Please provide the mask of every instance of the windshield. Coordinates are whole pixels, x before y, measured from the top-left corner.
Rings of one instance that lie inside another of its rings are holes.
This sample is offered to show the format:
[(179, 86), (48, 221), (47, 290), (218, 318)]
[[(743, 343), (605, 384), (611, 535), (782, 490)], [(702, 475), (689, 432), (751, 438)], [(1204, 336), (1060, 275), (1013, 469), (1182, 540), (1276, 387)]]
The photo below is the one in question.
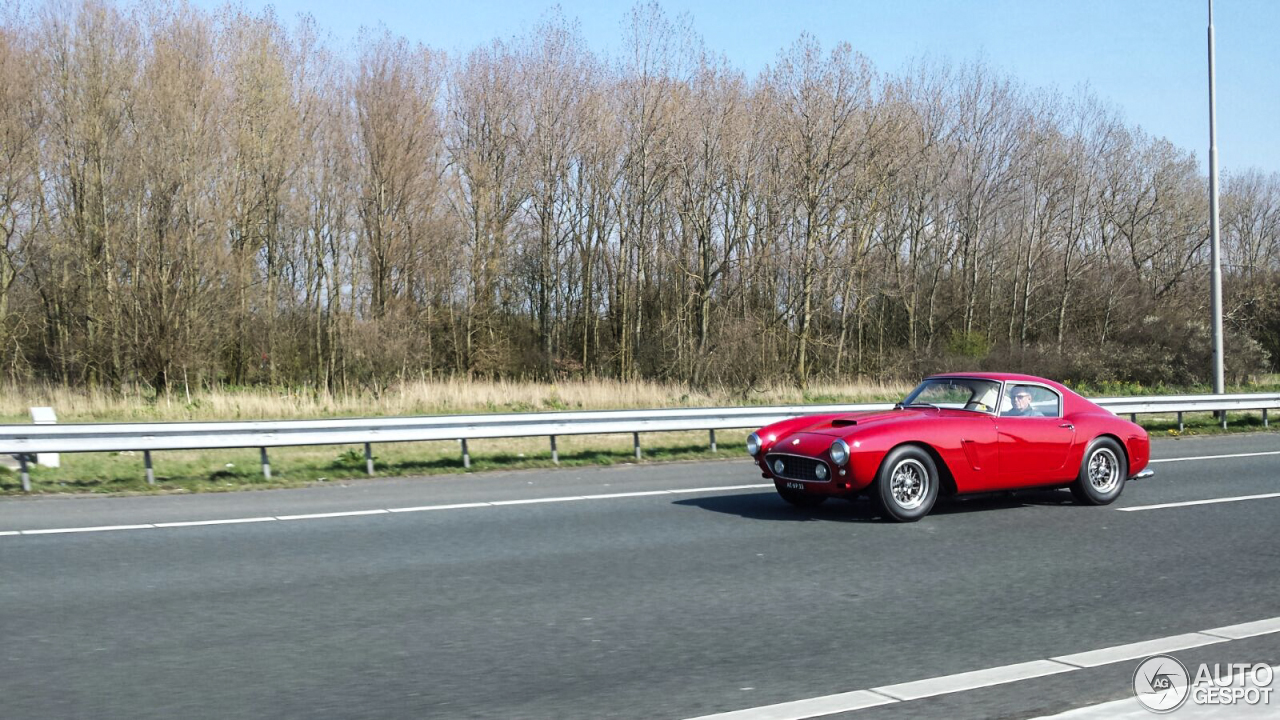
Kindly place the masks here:
[(904, 407), (933, 407), (965, 410), (988, 413), (995, 413), (1001, 383), (992, 380), (969, 378), (931, 378), (925, 380), (910, 393), (902, 403)]

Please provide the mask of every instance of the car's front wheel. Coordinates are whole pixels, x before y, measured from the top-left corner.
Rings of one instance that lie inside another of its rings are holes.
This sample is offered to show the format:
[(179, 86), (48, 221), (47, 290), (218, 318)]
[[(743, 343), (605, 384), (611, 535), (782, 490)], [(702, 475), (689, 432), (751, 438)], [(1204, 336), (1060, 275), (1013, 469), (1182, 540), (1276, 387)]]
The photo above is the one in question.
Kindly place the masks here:
[(1080, 503), (1092, 505), (1105, 505), (1114, 502), (1121, 494), (1127, 474), (1127, 470), (1124, 452), (1117, 442), (1111, 438), (1103, 437), (1092, 442), (1085, 452), (1077, 478), (1071, 487), (1072, 493)]
[(883, 516), (887, 519), (900, 522), (913, 522), (927, 515), (935, 503), (939, 493), (939, 474), (932, 457), (920, 447), (908, 445), (897, 448), (889, 454), (881, 465), (872, 494)]
[(827, 498), (827, 496), (806, 493), (784, 487), (781, 483), (775, 483), (775, 487), (780, 497), (789, 504), (799, 507), (815, 507), (822, 504)]

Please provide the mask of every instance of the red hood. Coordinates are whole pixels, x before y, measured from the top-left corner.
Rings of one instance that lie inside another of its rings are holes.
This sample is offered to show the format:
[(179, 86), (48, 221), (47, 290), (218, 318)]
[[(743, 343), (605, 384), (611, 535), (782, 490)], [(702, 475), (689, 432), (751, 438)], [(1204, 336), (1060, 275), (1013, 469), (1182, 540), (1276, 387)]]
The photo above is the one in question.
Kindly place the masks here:
[(765, 444), (765, 453), (778, 452), (818, 457), (826, 453), (835, 438), (845, 438), (868, 426), (895, 423), (917, 418), (926, 413), (933, 414), (939, 412), (931, 409), (921, 410), (907, 410), (868, 411), (816, 418), (812, 423), (795, 427), (788, 433), (777, 436), (776, 440)]
[(832, 437), (842, 437), (854, 432), (860, 427), (916, 420), (923, 418), (973, 418), (973, 413), (967, 411), (945, 408), (911, 408), (909, 409), (857, 412), (824, 419), (807, 426), (801, 426), (792, 431), (791, 435), (806, 433), (824, 435)]
[(930, 408), (911, 408), (909, 409), (858, 412), (820, 418), (807, 425), (793, 426), (790, 431), (779, 435), (774, 439), (765, 438), (764, 451), (768, 453), (779, 452), (804, 455), (819, 456), (826, 452), (834, 438), (849, 439), (857, 434), (860, 428), (878, 427), (925, 419), (972, 418), (974, 413), (961, 410)]
[[(794, 430), (792, 434), (811, 433), (826, 435), (834, 437), (843, 436), (860, 427), (872, 424), (880, 424), (890, 422), (895, 422), (918, 417), (921, 411), (917, 410), (887, 410), (885, 411), (867, 411), (850, 413), (833, 418), (828, 418), (807, 426), (802, 426)], [(923, 412), (934, 412), (927, 410)]]

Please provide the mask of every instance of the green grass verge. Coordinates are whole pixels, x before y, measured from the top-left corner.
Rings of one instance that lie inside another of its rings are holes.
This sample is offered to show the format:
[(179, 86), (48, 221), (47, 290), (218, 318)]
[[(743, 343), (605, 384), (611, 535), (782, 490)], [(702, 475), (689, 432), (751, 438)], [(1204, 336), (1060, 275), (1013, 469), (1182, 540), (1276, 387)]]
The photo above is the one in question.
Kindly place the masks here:
[(1188, 437), (1206, 435), (1217, 435), (1256, 432), (1280, 432), (1280, 412), (1270, 412), (1270, 424), (1264, 426), (1261, 411), (1240, 411), (1228, 413), (1228, 423), (1225, 429), (1211, 413), (1184, 413), (1183, 429), (1179, 430), (1176, 414), (1138, 416), (1138, 421), (1148, 432), (1152, 438), (1165, 437)]
[[(61, 454), (61, 468), (29, 466), (33, 493), (149, 493), (204, 492), (294, 487), (367, 478), (362, 445), (270, 448), (271, 480), (264, 478), (257, 449), (152, 452), (156, 486), (146, 485), (143, 452)], [(463, 468), (460, 446), (456, 441), (378, 444), (373, 446), (376, 477), (424, 476), (488, 471), (558, 467), (552, 460), (547, 437), (469, 441), (471, 469)], [(680, 460), (745, 459), (745, 431), (717, 431), (718, 452), (711, 452), (706, 432), (657, 433), (641, 435), (642, 463)], [(558, 436), (559, 467), (601, 466), (636, 463), (630, 435), (609, 436)], [(19, 473), (0, 468), (0, 494), (23, 495)]]

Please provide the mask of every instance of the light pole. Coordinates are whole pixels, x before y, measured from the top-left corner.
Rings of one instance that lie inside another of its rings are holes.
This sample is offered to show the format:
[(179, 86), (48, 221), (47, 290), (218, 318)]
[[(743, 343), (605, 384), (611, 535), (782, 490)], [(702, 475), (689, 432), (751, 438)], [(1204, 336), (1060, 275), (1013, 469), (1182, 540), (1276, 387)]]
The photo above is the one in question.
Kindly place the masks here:
[(1213, 2), (1208, 0), (1209, 21), (1208, 26), (1209, 113), (1210, 144), (1209, 149), (1209, 198), (1211, 245), (1211, 301), (1214, 380), (1213, 388), (1214, 394), (1222, 394), (1224, 390), (1224, 352), (1223, 347), (1221, 253), (1218, 206), (1219, 202), (1215, 117), (1215, 92)]

